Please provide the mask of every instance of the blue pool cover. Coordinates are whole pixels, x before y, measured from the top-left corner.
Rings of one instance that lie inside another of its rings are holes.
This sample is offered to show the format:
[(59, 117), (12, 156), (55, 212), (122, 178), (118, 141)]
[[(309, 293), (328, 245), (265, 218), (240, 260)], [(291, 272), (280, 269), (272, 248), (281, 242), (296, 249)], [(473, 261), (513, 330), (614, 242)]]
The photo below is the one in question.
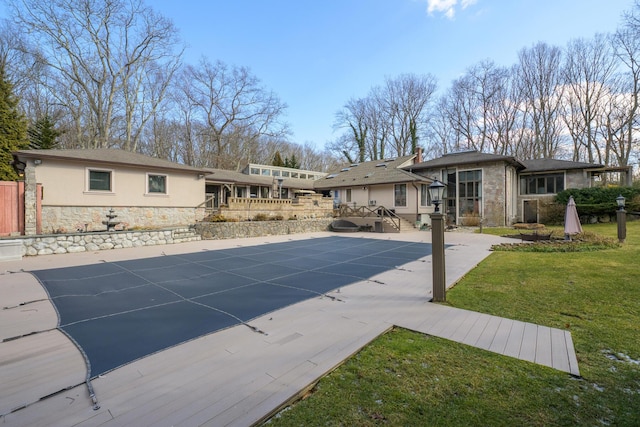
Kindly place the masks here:
[(88, 377), (92, 378), (135, 360), (186, 341), (239, 324), (246, 324), (257, 317), (301, 301), (321, 295), (349, 284), (368, 279), (377, 274), (431, 254), (431, 244), (361, 238), (328, 237), (219, 250), (209, 250), (193, 253), (36, 271), (32, 272), (45, 287), (59, 314), (59, 328), (72, 339), (84, 354), (88, 367)]

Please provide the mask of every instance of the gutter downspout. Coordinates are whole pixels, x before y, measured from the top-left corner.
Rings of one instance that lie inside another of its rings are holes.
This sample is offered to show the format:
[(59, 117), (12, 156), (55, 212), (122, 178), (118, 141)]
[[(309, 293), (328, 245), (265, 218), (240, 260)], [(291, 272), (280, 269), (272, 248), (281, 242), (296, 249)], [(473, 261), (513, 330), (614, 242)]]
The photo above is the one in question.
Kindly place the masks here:
[(420, 222), (419, 213), (419, 190), (416, 184), (415, 185), (415, 181), (410, 182), (415, 189), (416, 191), (416, 217), (415, 222), (416, 224), (419, 220)]

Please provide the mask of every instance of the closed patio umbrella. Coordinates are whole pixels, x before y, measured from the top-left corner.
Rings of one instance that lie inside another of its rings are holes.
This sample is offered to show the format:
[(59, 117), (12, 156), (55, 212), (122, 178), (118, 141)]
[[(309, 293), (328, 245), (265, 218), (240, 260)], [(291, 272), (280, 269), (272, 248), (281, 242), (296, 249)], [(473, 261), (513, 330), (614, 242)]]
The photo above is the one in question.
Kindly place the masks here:
[(570, 239), (570, 235), (582, 233), (582, 229), (579, 217), (577, 211), (575, 202), (572, 196), (571, 196), (568, 202), (565, 214), (564, 232), (566, 236)]

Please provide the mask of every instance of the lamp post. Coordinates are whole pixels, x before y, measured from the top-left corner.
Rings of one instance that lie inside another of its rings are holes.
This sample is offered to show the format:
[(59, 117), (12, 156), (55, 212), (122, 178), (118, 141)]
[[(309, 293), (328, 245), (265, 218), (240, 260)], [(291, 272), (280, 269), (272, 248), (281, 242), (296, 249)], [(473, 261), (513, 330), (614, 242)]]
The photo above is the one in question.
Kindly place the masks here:
[(620, 243), (624, 243), (626, 236), (626, 218), (625, 203), (625, 199), (621, 194), (616, 198), (617, 206), (618, 204), (618, 209), (616, 213), (617, 229), (618, 239)]
[(433, 302), (442, 302), (446, 301), (445, 259), (444, 250), (444, 214), (440, 211), (439, 207), (442, 201), (445, 185), (436, 178), (433, 183), (428, 187), (431, 201), (434, 206), (434, 212), (430, 214), (432, 230), (432, 268), (433, 290)]

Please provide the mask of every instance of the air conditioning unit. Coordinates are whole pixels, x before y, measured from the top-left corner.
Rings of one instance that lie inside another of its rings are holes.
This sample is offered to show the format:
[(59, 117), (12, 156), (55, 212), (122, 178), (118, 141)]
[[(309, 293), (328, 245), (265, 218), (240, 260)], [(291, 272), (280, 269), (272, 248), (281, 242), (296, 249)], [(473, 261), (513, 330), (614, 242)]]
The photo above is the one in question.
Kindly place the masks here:
[(377, 204), (376, 200), (369, 200), (369, 206), (376, 206)]

